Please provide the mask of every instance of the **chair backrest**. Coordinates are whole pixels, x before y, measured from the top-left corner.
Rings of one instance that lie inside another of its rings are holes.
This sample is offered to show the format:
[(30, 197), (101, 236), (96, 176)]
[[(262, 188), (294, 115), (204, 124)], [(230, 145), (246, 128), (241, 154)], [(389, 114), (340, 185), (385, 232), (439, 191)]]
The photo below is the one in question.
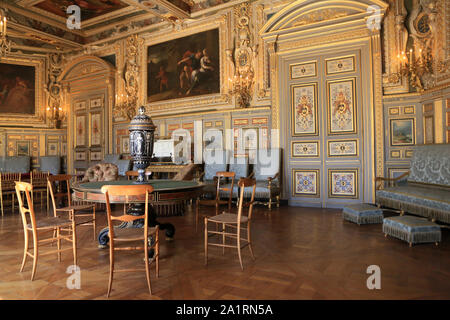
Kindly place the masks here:
[(47, 181), (50, 174), (48, 173), (50, 172), (33, 172), (33, 170), (30, 174), (30, 183), (32, 184), (33, 188), (41, 188), (49, 186)]
[[(28, 223), (27, 214), (31, 215), (30, 216), (30, 221), (33, 231), (33, 235), (36, 236), (36, 218), (33, 205), (31, 198), (31, 194), (33, 191), (33, 187), (30, 183), (17, 181), (15, 184), (15, 188), (18, 201), (19, 205), (19, 210), (21, 214), (23, 224), (24, 232), (27, 233), (27, 227)], [(23, 192), (27, 201), (27, 205), (26, 207), (22, 195)]]
[(217, 172), (222, 171), (227, 171), (227, 166), (228, 152), (225, 150), (215, 150), (210, 153), (210, 151), (206, 152), (204, 158), (205, 162), (204, 169), (204, 180), (213, 180)]
[[(107, 216), (109, 231), (109, 235), (110, 239), (114, 239), (114, 228), (112, 222), (116, 220), (123, 222), (130, 222), (139, 219), (144, 219), (144, 233), (146, 238), (148, 234), (148, 210), (149, 194), (153, 192), (154, 188), (150, 185), (143, 184), (141, 185), (106, 185), (101, 188), (101, 192), (105, 194), (106, 202)], [(129, 196), (136, 197), (145, 196), (145, 210), (143, 215), (137, 216), (129, 215), (125, 214), (120, 216), (112, 216), (110, 202), (110, 196), (125, 196), (125, 203), (128, 203)]]
[(30, 173), (31, 157), (29, 156), (10, 156), (12, 157), (7, 156), (9, 157), (5, 157), (5, 172), (6, 172)]
[(117, 161), (119, 161), (121, 156), (120, 154), (105, 154), (103, 162), (106, 163), (110, 163), (117, 164)]
[(280, 149), (269, 149), (267, 150), (259, 150), (257, 162), (253, 166), (254, 177), (257, 181), (266, 180), (270, 177), (272, 177), (280, 171)]
[[(220, 201), (220, 195), (222, 194), (226, 194), (226, 192), (229, 192), (228, 202), (228, 206), (231, 211), (231, 204), (232, 200), (234, 183), (235, 179), (235, 173), (233, 172), (221, 171), (220, 172), (216, 172), (217, 181), (215, 182), (217, 183), (216, 190), (216, 201)], [(229, 187), (222, 184), (221, 183), (221, 179), (226, 180), (227, 178), (231, 178), (231, 184)]]
[[(57, 175), (48, 175), (48, 187), (50, 191), (50, 194), (54, 210), (54, 216), (56, 216), (56, 210), (57, 208), (55, 199), (60, 199), (66, 197), (68, 202), (68, 206), (71, 206), (72, 202), (70, 188), (70, 181), (73, 176), (64, 174)], [(65, 185), (66, 190), (63, 189)]]
[(124, 159), (122, 160), (118, 160), (113, 164), (116, 164), (118, 168), (118, 175), (121, 176), (125, 176), (126, 171), (128, 171), (130, 170), (132, 161), (130, 160)]
[[(134, 176), (135, 177), (138, 177), (138, 171), (134, 171), (130, 170), (131, 171), (126, 171), (125, 174), (127, 176), (128, 180), (132, 180)], [(147, 180), (149, 177), (152, 173), (151, 171), (150, 171), (146, 170), (144, 173), (144, 174)]]
[(14, 190), (15, 186), (15, 181), (21, 181), (21, 175), (22, 174), (18, 173), (4, 172), (6, 173), (0, 173), (0, 189), (3, 191)]
[(49, 172), (54, 175), (62, 173), (61, 172), (61, 157), (59, 156), (46, 156), (42, 157), (39, 157), (40, 169), (41, 172)]
[[(243, 213), (243, 209), (244, 207), (248, 207), (248, 212), (247, 216), (249, 220), (251, 219), (253, 208), (255, 194), (256, 186), (256, 181), (255, 179), (247, 178), (241, 178), (238, 183), (238, 185), (240, 189), (240, 194), (238, 208), (238, 221), (240, 222)], [(250, 200), (251, 201), (246, 201), (244, 196), (244, 192), (245, 188), (250, 188), (248, 187), (252, 188), (252, 194)]]

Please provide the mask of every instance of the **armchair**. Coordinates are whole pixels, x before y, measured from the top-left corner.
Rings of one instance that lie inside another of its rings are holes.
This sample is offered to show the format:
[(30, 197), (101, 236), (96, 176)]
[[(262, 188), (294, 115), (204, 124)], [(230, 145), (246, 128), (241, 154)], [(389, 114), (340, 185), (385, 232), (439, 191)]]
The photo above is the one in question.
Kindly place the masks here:
[(53, 175), (56, 175), (61, 173), (61, 158), (58, 156), (44, 156), (39, 158), (40, 167), (40, 171), (43, 172), (48, 172)]
[(225, 150), (217, 150), (211, 153), (207, 152), (204, 157), (205, 164), (204, 165), (204, 171), (200, 175), (199, 180), (205, 183), (205, 187), (203, 189), (205, 195), (214, 198), (216, 190), (216, 181), (215, 183), (216, 172), (223, 172), (227, 171), (227, 166), (228, 152)]
[[(271, 210), (274, 197), (278, 208), (281, 190), (280, 185), (280, 149), (270, 149), (270, 153), (266, 153), (266, 150), (259, 150), (257, 161), (253, 167), (253, 173), (249, 176), (256, 180), (255, 198), (260, 199), (267, 199), (268, 201), (262, 204), (269, 206), (267, 207)], [(251, 188), (244, 189), (244, 197), (249, 198), (252, 192)]]

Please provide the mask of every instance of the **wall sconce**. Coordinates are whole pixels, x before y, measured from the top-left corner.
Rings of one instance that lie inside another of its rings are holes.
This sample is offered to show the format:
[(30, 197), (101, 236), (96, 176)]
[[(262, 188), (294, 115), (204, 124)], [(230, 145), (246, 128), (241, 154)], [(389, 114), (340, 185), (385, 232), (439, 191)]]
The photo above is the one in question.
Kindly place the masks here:
[(408, 77), (411, 85), (419, 91), (423, 91), (424, 87), (420, 78), (427, 73), (432, 73), (433, 58), (430, 49), (426, 48), (424, 51), (421, 47), (418, 51), (410, 49), (407, 56), (404, 51), (397, 55), (399, 75)]
[(8, 41), (6, 36), (7, 32), (7, 20), (6, 15), (2, 9), (0, 9), (0, 57), (4, 56), (10, 53), (11, 49), (11, 41)]
[(125, 96), (124, 94), (118, 95), (116, 93), (115, 100), (114, 112), (115, 116), (117, 116), (125, 118), (129, 120), (133, 119), (133, 118), (136, 114), (136, 107), (137, 99), (135, 96), (131, 96), (127, 94)]
[(246, 47), (245, 50), (239, 49), (236, 50), (235, 54), (237, 58), (233, 57), (233, 51), (229, 49), (225, 50), (226, 52), (227, 59), (233, 64), (234, 74), (233, 78), (229, 78), (230, 86), (229, 94), (236, 96), (238, 106), (241, 108), (245, 108), (249, 107), (252, 97), (252, 91), (254, 83), (254, 74), (252, 64), (252, 60), (254, 60), (254, 55), (256, 51), (256, 45), (254, 48), (250, 48)]
[(65, 120), (66, 119), (66, 115), (62, 108), (63, 107), (58, 107), (54, 106), (52, 107), (48, 106), (46, 109), (46, 116), (48, 120), (54, 124), (52, 125), (56, 128), (59, 128), (61, 122)]

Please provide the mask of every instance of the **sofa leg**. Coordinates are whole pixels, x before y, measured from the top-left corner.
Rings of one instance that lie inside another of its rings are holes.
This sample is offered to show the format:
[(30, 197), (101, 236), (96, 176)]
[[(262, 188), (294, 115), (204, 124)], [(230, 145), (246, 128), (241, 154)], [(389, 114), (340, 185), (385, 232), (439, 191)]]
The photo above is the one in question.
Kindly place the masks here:
[(440, 244), (437, 242), (435, 242), (435, 245), (438, 246)]
[(269, 210), (271, 210), (272, 204), (272, 200), (270, 196), (268, 206)]
[(280, 197), (278, 194), (276, 197), (277, 204), (277, 208), (279, 208), (280, 204)]
[(400, 216), (403, 216), (405, 212), (403, 211), (405, 210), (400, 210)]

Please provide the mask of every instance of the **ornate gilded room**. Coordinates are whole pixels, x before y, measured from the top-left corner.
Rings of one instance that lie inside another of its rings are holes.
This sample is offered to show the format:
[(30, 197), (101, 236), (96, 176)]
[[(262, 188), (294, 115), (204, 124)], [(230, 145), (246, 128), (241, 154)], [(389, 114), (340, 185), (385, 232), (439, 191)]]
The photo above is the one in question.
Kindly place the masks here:
[(450, 299), (450, 0), (0, 0), (0, 300), (295, 300)]

